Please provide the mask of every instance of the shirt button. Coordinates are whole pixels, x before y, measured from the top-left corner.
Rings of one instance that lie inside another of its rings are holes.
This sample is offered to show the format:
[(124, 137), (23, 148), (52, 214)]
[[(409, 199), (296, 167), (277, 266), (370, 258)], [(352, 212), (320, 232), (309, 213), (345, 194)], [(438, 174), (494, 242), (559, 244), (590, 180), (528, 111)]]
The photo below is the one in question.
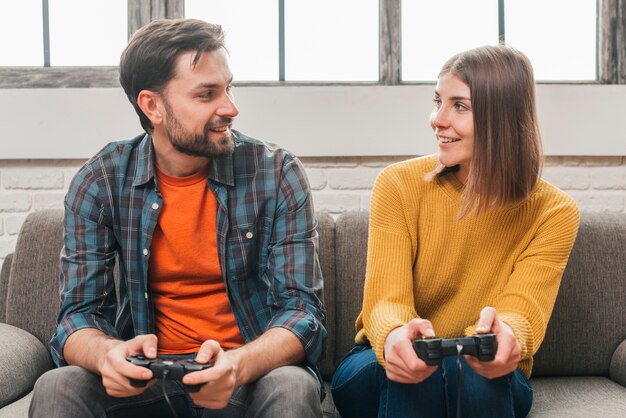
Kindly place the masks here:
[(148, 298), (148, 294), (146, 291), (144, 294), (146, 301)]
[(143, 251), (143, 255), (146, 256), (148, 255), (148, 249), (145, 249), (144, 247)]
[(153, 203), (152, 205), (152, 209), (155, 210), (157, 210), (159, 207), (158, 203)]
[(248, 231), (245, 236), (246, 236), (247, 239), (252, 239), (253, 237), (253, 233), (249, 231)]

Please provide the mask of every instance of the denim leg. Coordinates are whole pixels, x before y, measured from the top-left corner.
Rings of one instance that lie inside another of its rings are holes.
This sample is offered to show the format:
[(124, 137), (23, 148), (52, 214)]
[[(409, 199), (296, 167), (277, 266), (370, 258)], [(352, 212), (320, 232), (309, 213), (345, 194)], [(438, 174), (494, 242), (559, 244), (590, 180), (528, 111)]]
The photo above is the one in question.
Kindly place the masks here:
[(77, 366), (66, 366), (48, 371), (37, 380), (29, 412), (30, 417), (62, 418), (109, 417), (148, 417), (171, 416), (171, 412), (164, 398), (163, 389), (164, 383), (169, 398), (179, 417), (193, 416), (190, 406), (191, 402), (180, 385), (174, 381), (158, 382), (152, 385), (139, 395), (125, 398), (117, 398), (109, 396), (102, 385), (101, 377)]
[(321, 407), (320, 386), (316, 377), (304, 368), (299, 366), (283, 366), (272, 371), (246, 387), (248, 400), (247, 417), (259, 418), (264, 417), (268, 418), (285, 417), (312, 418), (321, 418), (323, 415)]
[[(463, 417), (489, 418), (493, 417), (506, 418), (512, 418), (525, 417), (530, 410), (532, 403), (532, 390), (526, 377), (518, 370), (508, 375), (494, 379), (487, 379), (475, 373), (462, 356), (461, 358), (462, 373), (461, 378), (461, 413)], [(456, 379), (457, 372), (456, 357), (446, 357), (440, 367), (444, 369), (447, 398), (447, 408), (451, 417), (456, 417), (458, 393)]]
[[(395, 418), (412, 417), (456, 417), (457, 408), (456, 357), (446, 357), (438, 370), (421, 384), (404, 384), (388, 381), (385, 371), (379, 364), (371, 348), (356, 346), (342, 361), (334, 374), (332, 382), (332, 393), (335, 406), (344, 418), (371, 417), (391, 417)], [(461, 388), (461, 413), (463, 417), (482, 418), (512, 418), (525, 417), (529, 412), (532, 402), (532, 390), (525, 376), (518, 370), (511, 374), (497, 379), (488, 379), (476, 374), (462, 357)]]
[(333, 375), (331, 386), (331, 391), (334, 403), (343, 418), (374, 418), (378, 415), (380, 392), (380, 383), (385, 377), (384, 369), (380, 366), (371, 348), (356, 345), (343, 359)]
[(443, 375), (440, 369), (423, 382), (419, 384), (403, 384), (390, 381), (386, 376), (384, 368), (380, 366), (371, 348), (356, 346), (342, 361), (334, 374), (332, 382), (332, 393), (335, 406), (344, 418), (358, 418), (388, 417), (392, 418), (413, 417), (426, 417), (431, 418), (445, 417), (445, 399)]

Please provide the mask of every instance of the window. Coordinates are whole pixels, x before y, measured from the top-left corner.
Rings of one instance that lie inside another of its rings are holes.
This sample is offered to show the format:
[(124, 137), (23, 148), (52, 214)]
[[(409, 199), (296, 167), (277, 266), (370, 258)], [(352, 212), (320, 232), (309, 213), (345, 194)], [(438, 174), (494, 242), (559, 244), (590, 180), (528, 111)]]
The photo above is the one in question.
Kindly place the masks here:
[(597, 80), (596, 65), (596, 14), (596, 0), (579, 0), (575, 2), (568, 0), (505, 0), (505, 31), (507, 43), (525, 53), (533, 64), (536, 80)]
[(24, 0), (11, 3), (11, 13), (0, 13), (0, 66), (43, 66), (43, 32), (41, 2), (40, 0)]
[(236, 81), (278, 81), (279, 70), (278, 49), (278, 0), (216, 0), (209, 2), (205, 0), (185, 0), (185, 17), (205, 20), (209, 22), (219, 23), (224, 29), (226, 37), (226, 42), (231, 58), (231, 69)]
[[(547, 2), (539, 0), (259, 0), (21, 0), (10, 5), (11, 13), (0, 14), (0, 88), (19, 82), (21, 87), (28, 86), (28, 80), (33, 81), (32, 87), (83, 86), (86, 80), (96, 80), (91, 85), (116, 86), (115, 73), (99, 66), (115, 66), (127, 41), (127, 35), (153, 19), (161, 17), (194, 17), (222, 24), (225, 29), (236, 82), (299, 82), (332, 83), (371, 82), (383, 84), (396, 84), (434, 81), (443, 62), (456, 52), (486, 44), (497, 44), (500, 36), (510, 45), (524, 52), (532, 61), (537, 81), (577, 81), (615, 84), (626, 83), (626, 62), (623, 51), (626, 37), (620, 12), (625, 0), (552, 0)], [(66, 66), (80, 66), (85, 74), (81, 75)]]
[[(280, 1), (274, 0), (217, 0), (209, 3), (203, 0), (185, 0), (185, 16), (220, 23), (226, 31), (228, 48), (231, 53), (231, 65), (236, 81), (278, 81), (283, 71), (285, 81), (378, 81), (378, 0), (284, 0), (284, 10), (279, 10)], [(279, 49), (281, 35), (284, 40), (284, 68), (280, 68)], [(281, 34), (279, 18), (280, 12), (284, 13), (284, 30)]]
[(378, 0), (287, 0), (285, 4), (285, 79), (300, 81), (378, 81)]
[(500, 2), (504, 9), (503, 27), (498, 26), (498, 0), (465, 1), (461, 0), (440, 0), (436, 2), (426, 2), (419, 0), (402, 0), (402, 81), (424, 81), (435, 80), (439, 70), (447, 58), (460, 51), (488, 44), (496, 45), (503, 28), (505, 43), (527, 54), (533, 65), (536, 79), (544, 81), (597, 80), (596, 67), (596, 0), (581, 0), (574, 2), (566, 0), (505, 0)]
[(50, 66), (105, 66), (118, 65), (120, 56), (127, 43), (127, 5), (126, 0), (49, 0), (49, 6)]
[(436, 80), (440, 69), (447, 59), (456, 53), (482, 45), (498, 43), (498, 12), (496, 0), (485, 1), (447, 0), (432, 1), (412, 0), (402, 0), (402, 81), (429, 81)]
[[(127, 42), (127, 0), (91, 0), (87, 2), (80, 0), (22, 0), (11, 4), (11, 13), (3, 13), (0, 17), (0, 66), (114, 66), (118, 64), (120, 55)], [(49, 51), (44, 45), (49, 45)]]

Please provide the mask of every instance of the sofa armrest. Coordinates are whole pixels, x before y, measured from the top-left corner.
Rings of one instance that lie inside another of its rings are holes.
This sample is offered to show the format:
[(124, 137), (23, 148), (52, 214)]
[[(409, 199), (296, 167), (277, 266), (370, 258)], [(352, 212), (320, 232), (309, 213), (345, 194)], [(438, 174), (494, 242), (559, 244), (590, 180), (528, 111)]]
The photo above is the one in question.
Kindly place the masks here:
[(33, 387), (39, 376), (51, 368), (53, 364), (49, 352), (36, 337), (21, 329), (5, 323), (0, 323), (0, 383), (0, 408), (28, 393)]
[(618, 347), (613, 354), (612, 359), (610, 364), (609, 375), (612, 380), (626, 387), (626, 340), (624, 340)]
[(11, 265), (13, 257), (13, 252), (5, 256), (0, 272), (0, 322), (6, 322), (6, 315), (7, 297)]

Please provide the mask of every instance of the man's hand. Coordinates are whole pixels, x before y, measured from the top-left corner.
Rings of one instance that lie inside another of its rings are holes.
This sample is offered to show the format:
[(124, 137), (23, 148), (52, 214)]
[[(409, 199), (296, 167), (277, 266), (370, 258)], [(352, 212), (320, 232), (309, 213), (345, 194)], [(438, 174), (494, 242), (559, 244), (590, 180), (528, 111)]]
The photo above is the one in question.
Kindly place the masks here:
[(516, 369), (521, 357), (522, 349), (511, 328), (506, 324), (498, 319), (496, 311), (493, 307), (486, 307), (482, 309), (477, 327), (477, 334), (494, 333), (496, 336), (496, 340), (498, 345), (496, 354), (494, 360), (490, 361), (482, 361), (470, 356), (465, 356), (467, 362), (477, 374), (489, 379), (501, 377), (511, 373)]
[(401, 383), (420, 383), (429, 377), (437, 368), (437, 366), (427, 366), (416, 354), (412, 344), (413, 340), (421, 336), (428, 337), (434, 337), (435, 335), (432, 325), (429, 320), (421, 319), (414, 319), (403, 326), (395, 329), (389, 333), (385, 342), (384, 349), (386, 365), (386, 375), (390, 380)]
[(184, 376), (183, 383), (189, 385), (202, 385), (199, 391), (194, 393), (190, 391), (189, 395), (195, 404), (204, 408), (213, 409), (221, 409), (226, 407), (231, 396), (235, 388), (237, 366), (215, 340), (208, 340), (203, 343), (198, 352), (195, 361), (201, 364), (212, 363), (212, 367), (201, 371), (190, 373)]
[(126, 360), (126, 356), (133, 355), (142, 354), (149, 358), (155, 358), (157, 351), (157, 338), (154, 334), (138, 336), (128, 341), (119, 341), (108, 350), (99, 368), (99, 373), (101, 374), (103, 385), (108, 395), (115, 397), (127, 397), (137, 395), (143, 392), (148, 386), (138, 388), (131, 386), (130, 379), (147, 380), (152, 379), (152, 371), (143, 367), (137, 366), (132, 364)]

